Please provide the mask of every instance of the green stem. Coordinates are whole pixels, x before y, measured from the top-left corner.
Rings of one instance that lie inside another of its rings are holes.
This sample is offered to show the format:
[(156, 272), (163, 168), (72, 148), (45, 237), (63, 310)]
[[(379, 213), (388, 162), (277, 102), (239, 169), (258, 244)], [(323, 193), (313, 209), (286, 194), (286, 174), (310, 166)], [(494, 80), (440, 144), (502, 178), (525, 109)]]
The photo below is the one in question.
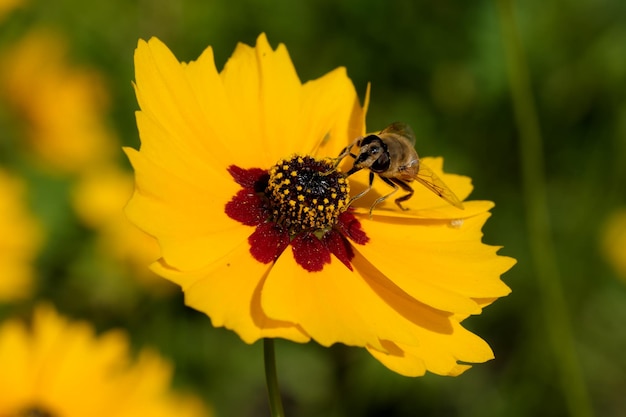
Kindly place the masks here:
[(569, 315), (551, 233), (546, 184), (544, 170), (545, 163), (544, 159), (541, 132), (532, 92), (529, 74), (514, 15), (513, 0), (496, 0), (504, 42), (514, 110), (520, 137), (520, 152), (524, 198), (531, 254), (539, 284), (549, 341), (553, 350), (570, 416), (581, 417), (593, 416), (593, 412), (577, 354)]
[(266, 382), (268, 393), (271, 417), (284, 417), (284, 413), (278, 383), (276, 368), (274, 340), (269, 338), (264, 338), (264, 355)]

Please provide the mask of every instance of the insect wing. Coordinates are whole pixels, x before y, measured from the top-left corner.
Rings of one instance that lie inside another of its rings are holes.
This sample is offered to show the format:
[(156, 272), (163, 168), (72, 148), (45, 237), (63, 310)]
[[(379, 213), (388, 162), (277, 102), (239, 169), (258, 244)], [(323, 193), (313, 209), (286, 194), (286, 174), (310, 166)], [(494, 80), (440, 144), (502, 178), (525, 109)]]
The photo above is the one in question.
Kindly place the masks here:
[(399, 122), (395, 122), (383, 129), (379, 134), (393, 134), (401, 136), (407, 139), (411, 144), (411, 145), (415, 145), (416, 140), (415, 135), (413, 131), (410, 126), (404, 123)]
[(452, 205), (460, 209), (464, 209), (462, 202), (459, 199), (439, 177), (428, 167), (420, 161), (420, 165), (418, 173), (415, 179), (417, 181), (446, 201)]

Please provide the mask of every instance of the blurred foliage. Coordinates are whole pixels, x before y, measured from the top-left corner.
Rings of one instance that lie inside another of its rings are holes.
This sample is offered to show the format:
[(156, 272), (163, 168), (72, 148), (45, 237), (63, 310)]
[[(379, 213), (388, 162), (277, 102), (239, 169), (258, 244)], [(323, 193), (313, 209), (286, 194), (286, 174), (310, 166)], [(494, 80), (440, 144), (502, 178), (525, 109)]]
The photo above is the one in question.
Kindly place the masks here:
[[(31, 32), (45, 28), (66, 40), (69, 64), (100, 73), (108, 96), (102, 124), (120, 137), (116, 146), (139, 146), (134, 118), (133, 53), (138, 38), (160, 37), (181, 60), (193, 60), (210, 44), (220, 69), (238, 41), (253, 44), (259, 32), (266, 32), (272, 45), (285, 42), (303, 81), (315, 78), (338, 66), (345, 66), (361, 95), (373, 84), (367, 129), (375, 131), (396, 120), (410, 123), (417, 135), (420, 154), (446, 156), (446, 171), (472, 176), (475, 187), (473, 198), (497, 202), (484, 231), (484, 242), (504, 246), (500, 253), (518, 258), (518, 265), (503, 277), (514, 293), (489, 307), (484, 315), (467, 321), (467, 325), (490, 343), (497, 358), (456, 378), (432, 376), (410, 379), (391, 373), (362, 350), (340, 346), (324, 349), (314, 344), (277, 343), (278, 371), (288, 416), (566, 416), (567, 412), (546, 330), (526, 234), (520, 177), (517, 129), (513, 119), (502, 41), (495, 5), (487, 0), (475, 2), (390, 0), (298, 1), (136, 0), (81, 1), (77, 0), (32, 0), (5, 15), (0, 24), (0, 61), (4, 67), (12, 47)], [(527, 56), (543, 134), (552, 229), (579, 357), (597, 416), (622, 416), (626, 407), (626, 287), (602, 255), (601, 234), (607, 218), (626, 204), (626, 3), (618, 0), (528, 1), (517, 4), (517, 15)], [(103, 253), (97, 242), (102, 231), (84, 223), (71, 202), (78, 181), (75, 175), (53, 175), (33, 161), (24, 140), (19, 114), (3, 96), (0, 102), (0, 165), (28, 183), (31, 209), (45, 228), (47, 239), (37, 261), (37, 289), (32, 299), (50, 299), (64, 314), (89, 319), (100, 329), (127, 328), (136, 346), (152, 345), (175, 362), (177, 383), (204, 396), (220, 416), (267, 415), (261, 345), (246, 346), (232, 332), (212, 328), (208, 317), (184, 307), (181, 292), (163, 280), (138, 282), (136, 269)], [(32, 300), (5, 305), (1, 311), (4, 317), (27, 309)], [(128, 164), (120, 150), (109, 162), (128, 171)]]

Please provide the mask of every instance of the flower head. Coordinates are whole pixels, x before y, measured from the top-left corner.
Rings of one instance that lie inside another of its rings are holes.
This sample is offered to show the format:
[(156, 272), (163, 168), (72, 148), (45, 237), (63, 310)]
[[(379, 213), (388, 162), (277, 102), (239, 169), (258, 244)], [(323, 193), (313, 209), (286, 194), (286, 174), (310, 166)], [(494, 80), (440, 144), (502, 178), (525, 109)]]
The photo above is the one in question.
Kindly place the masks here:
[(23, 0), (0, 0), (0, 21), (2, 20), (14, 10), (22, 6), (25, 1)]
[(0, 302), (5, 302), (29, 296), (32, 290), (34, 273), (33, 268), (33, 262), (40, 245), (42, 232), (39, 226), (27, 211), (23, 186), (21, 182), (6, 172), (0, 171), (0, 248), (3, 248), (0, 252)]
[(235, 166), (228, 168), (234, 180), (243, 187), (225, 207), (226, 215), (246, 225), (257, 227), (249, 237), (250, 253), (257, 261), (267, 264), (276, 261), (286, 248), (291, 245), (295, 262), (309, 272), (322, 271), (325, 264), (331, 263), (331, 252), (351, 270), (350, 261), (354, 255), (347, 237), (359, 244), (367, 243), (368, 238), (362, 231), (355, 217), (349, 211), (349, 190), (347, 178), (333, 171), (333, 165), (328, 161), (317, 160), (309, 156), (294, 156), (278, 161), (268, 172), (258, 169), (244, 170)]
[(94, 71), (72, 65), (68, 62), (66, 41), (56, 34), (45, 31), (34, 31), (15, 44), (0, 60), (0, 84), (7, 100), (23, 125), (24, 134), (29, 149), (37, 161), (47, 170), (63, 173), (75, 173), (107, 160), (114, 154), (117, 139), (106, 125), (103, 116), (107, 108), (108, 99), (102, 77)]
[(155, 239), (133, 225), (123, 213), (123, 208), (133, 192), (133, 182), (131, 174), (111, 164), (104, 166), (100, 166), (96, 169), (85, 171), (74, 187), (72, 195), (72, 204), (79, 218), (84, 225), (94, 230), (97, 234), (97, 248), (100, 255), (118, 265), (125, 271), (131, 274), (138, 279), (140, 283), (151, 290), (161, 291), (170, 289), (170, 284), (147, 269), (145, 265), (159, 258), (159, 249)]
[[(182, 287), (187, 305), (207, 313), (215, 326), (225, 326), (250, 343), (262, 337), (280, 337), (304, 343), (312, 338), (326, 347), (336, 342), (365, 347), (386, 366), (406, 375), (422, 375), (426, 370), (452, 376), (469, 367), (458, 362), (483, 362), (493, 356), (486, 343), (460, 326), (460, 321), (510, 291), (499, 277), (514, 264), (513, 259), (496, 256), (497, 248), (482, 244), (480, 230), (493, 204), (489, 202), (465, 202), (465, 211), (448, 205), (427, 190), (417, 189), (405, 212), (385, 201), (369, 216), (370, 199), (390, 193), (389, 185), (376, 181), (372, 190), (350, 206), (351, 196), (365, 188), (367, 173), (359, 173), (348, 178), (328, 160), (365, 132), (365, 112), (343, 67), (302, 85), (283, 44), (273, 51), (262, 34), (254, 48), (240, 43), (222, 71), (217, 72), (210, 47), (194, 62), (180, 63), (159, 40), (140, 41), (135, 56), (137, 97), (141, 107), (136, 117), (142, 142), (140, 150), (126, 149), (136, 173), (136, 190), (126, 210), (130, 219), (159, 241), (162, 257), (151, 268)], [(472, 191), (469, 178), (443, 174), (441, 159), (429, 160), (432, 170), (463, 199)]]
[(602, 240), (602, 246), (604, 257), (612, 266), (618, 275), (626, 281), (626, 208), (620, 208), (609, 216), (603, 229)]
[(0, 416), (91, 416), (124, 417), (129, 416), (164, 417), (174, 415), (188, 417), (208, 416), (207, 412), (197, 398), (175, 394), (169, 390), (172, 371), (170, 364), (153, 351), (143, 349), (136, 360), (131, 360), (129, 343), (125, 335), (118, 331), (110, 331), (96, 338), (92, 328), (86, 323), (69, 321), (59, 315), (48, 305), (37, 307), (30, 325), (16, 319), (5, 321), (0, 328), (0, 365), (3, 371), (0, 380)]

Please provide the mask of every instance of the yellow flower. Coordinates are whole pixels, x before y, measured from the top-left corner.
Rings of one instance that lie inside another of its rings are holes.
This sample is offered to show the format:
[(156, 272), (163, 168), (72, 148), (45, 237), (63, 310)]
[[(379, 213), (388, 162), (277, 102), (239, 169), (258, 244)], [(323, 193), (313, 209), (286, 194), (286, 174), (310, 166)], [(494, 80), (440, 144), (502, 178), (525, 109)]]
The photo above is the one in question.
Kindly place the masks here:
[[(346, 145), (364, 133), (365, 112), (343, 67), (302, 85), (283, 44), (274, 51), (263, 34), (254, 48), (240, 43), (222, 71), (216, 71), (210, 47), (195, 62), (180, 63), (159, 40), (140, 41), (135, 55), (136, 92), (141, 109), (136, 116), (142, 144), (140, 151), (126, 149), (136, 173), (136, 190), (126, 210), (130, 219), (160, 242), (162, 258), (152, 266), (154, 271), (180, 285), (185, 293), (186, 304), (209, 315), (214, 326), (226, 326), (250, 344), (262, 337), (279, 337), (302, 343), (312, 339), (325, 346), (338, 342), (366, 348), (387, 367), (406, 375), (422, 375), (425, 371), (454, 376), (469, 367), (465, 363), (482, 362), (493, 357), (487, 343), (463, 328), (459, 322), (510, 291), (499, 278), (515, 261), (495, 254), (498, 248), (481, 244), (481, 227), (489, 216), (490, 202), (465, 202), (465, 211), (451, 206), (427, 190), (417, 189), (405, 213), (383, 202), (369, 219), (370, 199), (390, 192), (389, 186), (377, 180), (373, 190), (349, 209), (349, 188), (362, 189), (360, 173), (348, 178), (331, 170), (331, 161), (319, 158), (336, 156)], [(441, 160), (426, 160), (434, 171), (463, 199), (472, 191), (469, 179), (441, 172)]]
[(623, 208), (616, 211), (610, 216), (605, 225), (602, 238), (602, 244), (605, 257), (622, 279), (626, 280), (626, 209)]
[(59, 36), (45, 31), (37, 31), (26, 36), (0, 59), (0, 80), (7, 99), (24, 124), (24, 132), (28, 146), (44, 169), (62, 173), (75, 173), (110, 158), (117, 144), (117, 139), (107, 127), (103, 117), (108, 105), (108, 98), (102, 78), (93, 71), (73, 66), (68, 63), (65, 41)]
[(124, 214), (123, 209), (132, 194), (134, 186), (132, 176), (128, 173), (113, 165), (108, 165), (84, 172), (74, 188), (72, 198), (72, 203), (79, 217), (84, 224), (98, 233), (97, 245), (100, 253), (122, 266), (147, 287), (157, 291), (170, 289), (170, 284), (147, 269), (145, 265), (158, 259), (160, 254), (158, 245), (155, 239), (132, 224)]
[(39, 226), (28, 213), (25, 206), (23, 185), (17, 179), (13, 178), (7, 173), (0, 171), (0, 302), (5, 302), (29, 296), (32, 290), (34, 273), (32, 265), (41, 241), (41, 231)]
[(119, 331), (110, 331), (96, 338), (92, 327), (82, 322), (71, 322), (60, 316), (49, 306), (40, 306), (35, 311), (30, 326), (16, 319), (6, 321), (0, 328), (0, 365), (2, 372), (0, 379), (0, 416), (55, 416), (72, 417), (97, 416), (118, 417), (152, 416), (157, 417), (177, 416), (190, 417), (209, 415), (197, 398), (172, 393), (169, 389), (172, 371), (170, 364), (154, 352), (146, 349), (142, 350), (135, 361), (130, 359), (129, 344), (125, 335)]
[(11, 12), (25, 3), (25, 0), (0, 0), (0, 20), (2, 20)]

